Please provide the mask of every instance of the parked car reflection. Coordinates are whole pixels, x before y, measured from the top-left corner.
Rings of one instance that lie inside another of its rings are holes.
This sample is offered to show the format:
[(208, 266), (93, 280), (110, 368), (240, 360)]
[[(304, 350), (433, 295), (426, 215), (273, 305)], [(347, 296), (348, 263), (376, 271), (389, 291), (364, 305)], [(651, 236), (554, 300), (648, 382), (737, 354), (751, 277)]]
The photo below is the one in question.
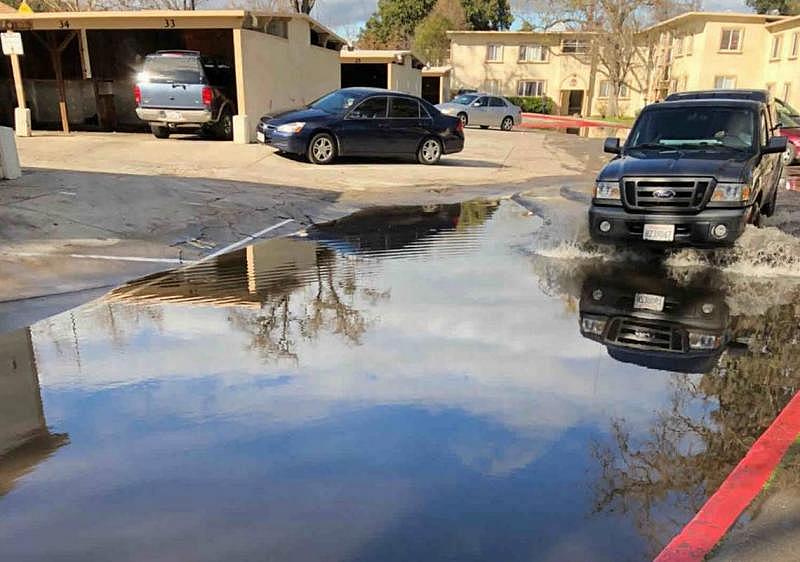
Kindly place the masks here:
[(580, 302), (580, 327), (582, 335), (605, 345), (610, 356), (620, 361), (657, 369), (689, 373), (705, 373), (712, 367), (727, 347), (739, 348), (732, 338), (730, 315), (724, 292), (713, 280), (705, 276), (699, 281), (684, 285), (670, 279), (664, 271), (643, 272), (631, 269), (623, 271), (605, 271), (587, 276), (582, 286)]

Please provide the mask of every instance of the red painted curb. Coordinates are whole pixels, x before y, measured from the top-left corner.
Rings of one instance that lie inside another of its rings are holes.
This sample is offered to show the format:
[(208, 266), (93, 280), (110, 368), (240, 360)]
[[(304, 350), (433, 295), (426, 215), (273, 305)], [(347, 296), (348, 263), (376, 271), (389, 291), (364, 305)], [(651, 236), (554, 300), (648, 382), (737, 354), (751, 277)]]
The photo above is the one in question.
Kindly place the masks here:
[(763, 488), (768, 479), (800, 432), (800, 391), (793, 398), (756, 442), (719, 488), (696, 515), (656, 558), (653, 562), (701, 562)]

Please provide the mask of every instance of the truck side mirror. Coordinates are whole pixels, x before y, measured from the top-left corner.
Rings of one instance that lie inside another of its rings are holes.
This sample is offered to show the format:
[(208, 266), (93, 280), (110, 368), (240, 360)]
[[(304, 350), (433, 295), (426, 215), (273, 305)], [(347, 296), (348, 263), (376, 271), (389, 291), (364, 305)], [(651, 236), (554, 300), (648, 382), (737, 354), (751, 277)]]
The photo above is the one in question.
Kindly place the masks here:
[(604, 152), (614, 154), (620, 154), (621, 151), (620, 146), (620, 139), (616, 137), (610, 137), (605, 139), (604, 146)]
[(768, 142), (766, 146), (762, 147), (761, 152), (763, 154), (780, 154), (784, 153), (787, 149), (787, 138), (782, 136), (773, 136)]

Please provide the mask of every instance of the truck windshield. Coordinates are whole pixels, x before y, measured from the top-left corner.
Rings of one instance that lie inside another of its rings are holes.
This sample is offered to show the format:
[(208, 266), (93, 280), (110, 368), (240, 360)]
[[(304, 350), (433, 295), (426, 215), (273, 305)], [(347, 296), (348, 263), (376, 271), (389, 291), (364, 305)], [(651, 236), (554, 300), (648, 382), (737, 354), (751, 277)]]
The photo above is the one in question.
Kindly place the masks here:
[(339, 114), (343, 113), (352, 107), (360, 98), (349, 92), (339, 90), (326, 95), (309, 104), (308, 107), (321, 110), (333, 114)]
[(725, 148), (744, 151), (753, 149), (756, 126), (756, 115), (752, 110), (727, 107), (688, 107), (684, 108), (658, 108), (649, 110), (640, 118), (630, 135), (627, 149), (668, 149), (672, 148), (693, 149)]
[(204, 82), (204, 78), (198, 57), (181, 55), (159, 55), (146, 57), (144, 67), (139, 79), (143, 82), (160, 83), (199, 84)]

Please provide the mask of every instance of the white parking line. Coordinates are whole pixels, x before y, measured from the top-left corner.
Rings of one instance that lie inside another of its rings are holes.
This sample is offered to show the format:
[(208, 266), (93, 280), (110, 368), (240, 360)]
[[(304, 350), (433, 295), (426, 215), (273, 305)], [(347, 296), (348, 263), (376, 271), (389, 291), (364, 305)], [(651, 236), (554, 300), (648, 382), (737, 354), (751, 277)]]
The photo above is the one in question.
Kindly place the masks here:
[(295, 221), (292, 219), (287, 219), (247, 236), (240, 240), (221, 249), (206, 256), (199, 261), (202, 262), (212, 259), (220, 255), (238, 248), (249, 243), (263, 235), (271, 231)]

